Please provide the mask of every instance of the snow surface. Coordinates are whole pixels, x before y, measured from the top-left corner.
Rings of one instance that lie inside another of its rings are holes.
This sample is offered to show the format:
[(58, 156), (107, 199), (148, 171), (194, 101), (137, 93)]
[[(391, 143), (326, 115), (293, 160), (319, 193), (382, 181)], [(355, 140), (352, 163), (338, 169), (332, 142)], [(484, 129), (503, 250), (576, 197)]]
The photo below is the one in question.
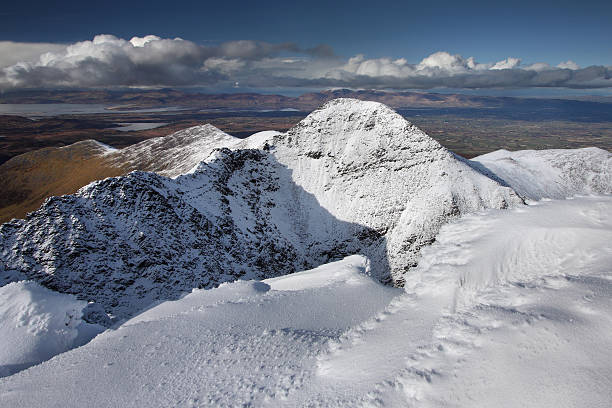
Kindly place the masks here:
[[(192, 170), (171, 180), (154, 173), (137, 172), (92, 183), (73, 195), (48, 198), (41, 208), (24, 219), (0, 225), (0, 282), (29, 278), (55, 290), (70, 293), (98, 304), (117, 321), (130, 317), (159, 300), (174, 300), (195, 288), (211, 288), (236, 279), (265, 279), (313, 267), (359, 253), (371, 259), (370, 274), (381, 281), (400, 286), (417, 262), (420, 249), (433, 241), (440, 227), (459, 215), (489, 208), (504, 208), (522, 205), (523, 200), (510, 188), (456, 156), (392, 110), (379, 103), (340, 98), (325, 104), (286, 133), (264, 132), (240, 141), (211, 126), (196, 127), (118, 151), (127, 161), (136, 159), (170, 175)], [(109, 325), (109, 319), (99, 314), (94, 322)], [(211, 155), (192, 169), (192, 164), (212, 151)], [(231, 143), (233, 148), (213, 149)]]
[(196, 290), (179, 300), (161, 304), (104, 333), (85, 345), (0, 381), (0, 402), (10, 407), (51, 406), (295, 406), (542, 407), (608, 406), (612, 396), (612, 269), (612, 196), (589, 196), (559, 201), (543, 201), (511, 210), (489, 210), (462, 217), (442, 227), (434, 244), (422, 250), (419, 263), (402, 290), (380, 285), (368, 276), (369, 261), (358, 255), (308, 271), (267, 280), (230, 282), (211, 290)]
[(67, 350), (84, 344), (104, 329), (100, 326), (88, 324), (81, 320), (82, 310), (87, 306), (86, 302), (78, 300), (72, 295), (68, 295), (55, 292), (41, 286), (37, 282), (25, 281), (13, 283), (0, 287), (0, 377), (7, 376), (28, 367), (39, 363)]
[(529, 199), (538, 200), (543, 198), (560, 199), (579, 194), (612, 194), (612, 153), (598, 148), (573, 149), (527, 150), (511, 152), (506, 150), (500, 150), (473, 158), (471, 162), (477, 162), (503, 180), (522, 196)]
[[(164, 303), (127, 322), (116, 330), (109, 330), (82, 347), (60, 355), (44, 364), (10, 377), (0, 384), (0, 401), (11, 407), (40, 405), (47, 406), (234, 406), (270, 403), (288, 398), (292, 389), (316, 375), (316, 356), (325, 350), (330, 339), (337, 338), (350, 327), (383, 310), (392, 298), (402, 290), (383, 286), (366, 275), (368, 263), (364, 257), (353, 256), (334, 264), (322, 266), (307, 273), (317, 283), (316, 288), (305, 282), (304, 274), (284, 277), (262, 282), (244, 281), (224, 284), (213, 290), (197, 290), (178, 301)], [(36, 382), (36, 390), (29, 389)]]
[(242, 140), (223, 132), (212, 125), (206, 124), (185, 129), (163, 137), (152, 138), (113, 152), (104, 157), (113, 165), (122, 167), (127, 165), (140, 170), (152, 171), (168, 177), (175, 177), (187, 173), (210, 155), (214, 149), (236, 145)]
[(255, 133), (244, 139), (239, 143), (235, 145), (236, 148), (247, 149), (259, 149), (263, 148), (266, 143), (270, 143), (275, 137), (282, 135), (282, 133), (274, 130), (267, 131), (263, 131)]

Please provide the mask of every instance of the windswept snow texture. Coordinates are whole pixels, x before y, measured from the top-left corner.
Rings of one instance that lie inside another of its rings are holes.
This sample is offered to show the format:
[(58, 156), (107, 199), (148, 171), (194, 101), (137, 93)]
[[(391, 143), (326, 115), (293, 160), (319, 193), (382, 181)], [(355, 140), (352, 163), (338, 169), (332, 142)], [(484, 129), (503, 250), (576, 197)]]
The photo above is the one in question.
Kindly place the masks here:
[(15, 375), (0, 383), (0, 401), (7, 406), (16, 407), (40, 405), (50, 407), (107, 406), (167, 407), (172, 406), (249, 406), (274, 405), (288, 399), (294, 389), (305, 385), (317, 373), (317, 355), (325, 351), (330, 339), (337, 339), (344, 331), (383, 310), (392, 298), (402, 290), (383, 286), (366, 275), (369, 262), (362, 256), (352, 256), (334, 264), (325, 265), (311, 271), (264, 281), (241, 281), (225, 284), (213, 290), (197, 290), (178, 301), (164, 303), (127, 322), (116, 330), (107, 331), (83, 347), (58, 356), (45, 364)]
[(7, 376), (28, 367), (39, 363), (67, 350), (82, 345), (103, 330), (100, 326), (88, 324), (81, 320), (82, 310), (87, 304), (71, 295), (61, 294), (45, 288), (34, 282), (28, 281), (10, 283), (0, 288), (0, 377)]
[(605, 407), (612, 399), (612, 245), (612, 196), (593, 196), (561, 201), (547, 201), (507, 211), (491, 210), (463, 217), (443, 227), (434, 244), (422, 251), (422, 259), (403, 290), (385, 287), (366, 276), (369, 265), (365, 257), (356, 256), (309, 271), (258, 282), (234, 282), (209, 291), (197, 290), (180, 300), (162, 304), (95, 338), (91, 343), (0, 381), (0, 401), (11, 407), (50, 406), (64, 407), (93, 406), (196, 406), (433, 407)]
[[(441, 225), (462, 214), (489, 208), (504, 208), (523, 204), (514, 191), (478, 171), (382, 104), (348, 99), (331, 100), (285, 134), (269, 132), (257, 134), (228, 148), (215, 150), (206, 160), (193, 169), (191, 148), (201, 153), (235, 140), (211, 126), (197, 128), (134, 147), (134, 151), (160, 163), (168, 162), (168, 169), (190, 172), (172, 179), (153, 173), (137, 172), (92, 183), (74, 195), (50, 198), (25, 220), (15, 220), (0, 226), (0, 282), (31, 278), (52, 289), (73, 294), (98, 303), (117, 319), (124, 319), (160, 300), (176, 299), (193, 288), (211, 288), (236, 279), (264, 279), (314, 267), (360, 252), (371, 260), (370, 274), (381, 281), (401, 285), (409, 268), (415, 267), (420, 249), (433, 241)], [(95, 323), (109, 324), (98, 318)]]
[(479, 163), (509, 185), (523, 197), (534, 200), (538, 200), (543, 198), (560, 199), (579, 194), (612, 194), (612, 153), (595, 147), (579, 149), (556, 149), (536, 151), (530, 150), (510, 152), (504, 149), (476, 157), (471, 161)]
[(152, 171), (168, 177), (175, 177), (188, 172), (209, 156), (214, 149), (233, 146), (242, 141), (224, 132), (209, 124), (193, 127), (179, 131), (167, 136), (150, 139), (107, 154), (105, 158), (112, 164), (119, 167), (129, 167), (141, 170)]
[[(377, 249), (364, 248), (359, 251), (371, 258), (374, 274), (379, 279), (401, 285), (408, 270), (415, 266), (420, 248), (432, 242), (440, 227), (455, 216), (488, 208), (506, 208), (521, 204), (521, 199), (509, 188), (505, 187), (473, 168), (463, 159), (457, 157), (394, 111), (380, 103), (359, 101), (351, 99), (335, 99), (312, 113), (285, 134), (274, 138), (272, 151), (277, 160), (292, 170), (292, 180), (306, 192), (313, 195), (324, 209), (338, 219), (366, 226), (385, 239)], [(311, 232), (319, 225), (312, 223)]]

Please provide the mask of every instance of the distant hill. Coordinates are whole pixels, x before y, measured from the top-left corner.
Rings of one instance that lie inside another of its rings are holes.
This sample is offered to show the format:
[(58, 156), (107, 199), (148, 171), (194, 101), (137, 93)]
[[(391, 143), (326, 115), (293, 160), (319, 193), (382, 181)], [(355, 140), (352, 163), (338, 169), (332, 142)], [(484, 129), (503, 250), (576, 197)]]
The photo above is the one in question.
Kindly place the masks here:
[(170, 89), (160, 90), (115, 91), (107, 90), (85, 90), (81, 91), (51, 90), (8, 92), (0, 95), (0, 103), (24, 104), (31, 103), (69, 103), (90, 104), (95, 103), (115, 105), (114, 108), (128, 109), (175, 106), (206, 108), (270, 108), (274, 109), (289, 108), (311, 110), (330, 100), (342, 97), (381, 102), (393, 108), (412, 107), (474, 107), (499, 106), (503, 98), (474, 96), (457, 94), (444, 94), (413, 92), (392, 92), (369, 90), (355, 90), (342, 89), (303, 94), (297, 97), (252, 93), (210, 94), (186, 92)]
[(176, 176), (189, 170), (210, 155), (213, 148), (228, 147), (241, 141), (208, 124), (189, 128), (164, 137), (153, 138), (122, 149), (115, 149), (93, 140), (85, 140), (63, 147), (50, 147), (33, 151), (14, 157), (0, 166), (0, 222), (5, 222), (13, 218), (23, 218), (28, 212), (36, 210), (47, 197), (74, 193), (80, 188), (93, 181), (124, 174), (134, 170), (152, 171), (167, 176)]

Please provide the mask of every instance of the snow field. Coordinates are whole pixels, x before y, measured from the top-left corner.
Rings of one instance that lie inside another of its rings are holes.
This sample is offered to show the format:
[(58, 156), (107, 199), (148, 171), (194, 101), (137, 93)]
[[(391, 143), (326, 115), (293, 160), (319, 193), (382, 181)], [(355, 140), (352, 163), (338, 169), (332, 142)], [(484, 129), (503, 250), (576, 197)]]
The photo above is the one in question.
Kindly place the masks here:
[[(528, 207), (505, 211), (489, 211), (465, 217), (442, 228), (435, 243), (425, 249), (412, 279), (407, 280), (406, 294), (396, 298), (383, 314), (349, 331), (330, 353), (320, 358), (319, 373), (339, 383), (337, 389), (354, 386), (355, 403), (367, 406), (407, 406), (439, 407), (606, 406), (612, 397), (612, 340), (609, 335), (612, 324), (612, 196), (598, 197), (578, 197), (570, 200), (541, 202)], [(369, 392), (359, 394), (360, 386), (370, 383)], [(349, 373), (368, 373), (350, 377)]]
[[(612, 325), (612, 196), (589, 196), (560, 201), (548, 201), (508, 211), (491, 210), (461, 218), (443, 227), (435, 243), (423, 251), (421, 261), (403, 290), (382, 286), (367, 276), (368, 260), (357, 255), (312, 270), (257, 282), (245, 281), (224, 284), (213, 290), (195, 290), (180, 300), (163, 303), (102, 334), (84, 346), (59, 355), (42, 364), (0, 380), (0, 399), (8, 406), (173, 406), (328, 406), (509, 407), (540, 406), (549, 407), (606, 406), (612, 397), (612, 340), (609, 335)], [(557, 255), (537, 257), (538, 252)], [(528, 264), (520, 259), (538, 260)]]
[[(262, 282), (246, 281), (225, 284), (215, 290), (197, 290), (178, 301), (164, 303), (127, 322), (116, 330), (107, 331), (83, 347), (57, 356), (42, 366), (17, 374), (1, 385), (0, 398), (13, 406), (28, 406), (35, 404), (62, 406), (196, 406), (276, 405), (290, 397), (291, 391), (301, 388), (316, 374), (316, 356), (324, 351), (327, 343), (347, 329), (383, 309), (400, 290), (383, 286), (364, 274), (368, 264), (364, 257), (352, 256), (343, 261), (326, 265), (308, 272), (312, 280), (305, 279), (304, 273), (296, 275), (295, 281), (289, 276)], [(40, 393), (25, 392), (32, 380), (31, 375), (36, 375)], [(62, 370), (62, 376), (53, 375), (58, 370)]]

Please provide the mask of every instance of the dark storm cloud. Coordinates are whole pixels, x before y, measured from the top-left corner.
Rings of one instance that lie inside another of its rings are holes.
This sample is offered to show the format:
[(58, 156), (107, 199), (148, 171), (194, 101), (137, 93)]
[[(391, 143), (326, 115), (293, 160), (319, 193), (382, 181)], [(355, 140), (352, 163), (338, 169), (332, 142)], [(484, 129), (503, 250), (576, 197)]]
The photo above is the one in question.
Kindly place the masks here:
[(306, 49), (305, 52), (306, 53), (315, 57), (325, 58), (329, 58), (337, 56), (336, 55), (332, 47), (328, 45), (324, 44), (320, 44), (315, 47)]
[(312, 48), (304, 49), (293, 43), (274, 44), (248, 40), (227, 42), (214, 46), (205, 46), (181, 39), (162, 39), (156, 36), (135, 37), (128, 41), (109, 35), (100, 35), (91, 40), (68, 45), (30, 44), (22, 47), (23, 60), (7, 59), (5, 51), (21, 49), (18, 43), (0, 42), (0, 87), (4, 89), (69, 87), (162, 86), (221, 86), (237, 82), (248, 87), (339, 87), (387, 89), (476, 88), (523, 88), (538, 87), (599, 88), (612, 86), (610, 67), (596, 66), (580, 68), (572, 61), (561, 62), (557, 68), (541, 63), (523, 66), (518, 58), (509, 58), (493, 63), (478, 63), (473, 59), (438, 51), (414, 65), (403, 59), (368, 59), (361, 55), (346, 59), (337, 56), (330, 46), (323, 44)]
[(249, 80), (244, 78), (242, 83), (251, 87), (270, 87), (275, 86), (316, 88), (339, 87), (373, 89), (417, 89), (450, 88), (463, 89), (561, 87), (577, 89), (588, 89), (612, 87), (611, 70), (605, 67), (590, 67), (574, 71), (563, 69), (553, 69), (543, 72), (536, 72), (518, 69), (492, 71), (464, 74), (429, 76), (416, 76), (402, 78), (391, 76), (354, 75), (344, 78), (304, 78), (260, 76)]
[(301, 52), (300, 48), (295, 43), (285, 43), (275, 44), (246, 40), (223, 43), (217, 48), (215, 50), (218, 57), (235, 58), (255, 60), (275, 55), (281, 52), (285, 51), (297, 53)]

